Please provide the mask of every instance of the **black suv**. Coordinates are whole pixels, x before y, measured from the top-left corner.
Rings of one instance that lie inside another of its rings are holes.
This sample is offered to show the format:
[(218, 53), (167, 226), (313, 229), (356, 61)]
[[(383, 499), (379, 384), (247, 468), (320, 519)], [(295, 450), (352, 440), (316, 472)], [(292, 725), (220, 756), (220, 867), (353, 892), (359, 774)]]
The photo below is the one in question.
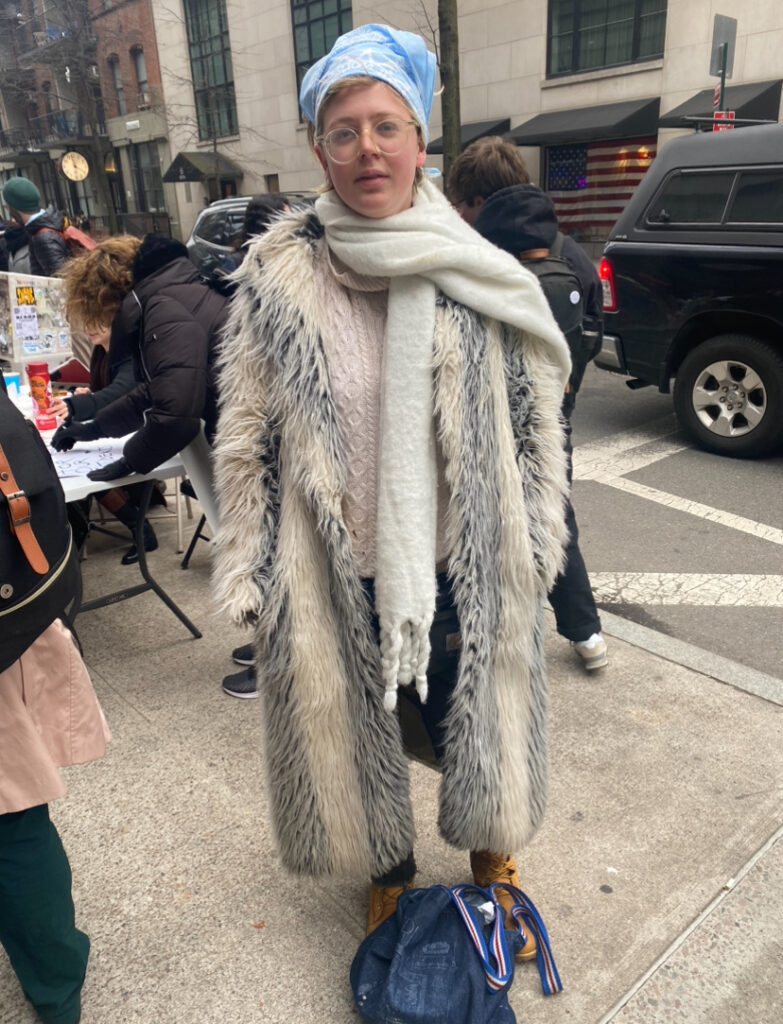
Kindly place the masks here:
[(604, 287), (605, 332), (603, 346), (595, 361), (599, 367), (632, 376), (631, 388), (652, 384), (667, 393), (674, 380), (674, 407), (682, 427), (699, 447), (721, 454), (750, 458), (767, 454), (783, 444), (783, 124), (695, 134), (670, 141), (657, 156), (610, 234), (599, 269)]

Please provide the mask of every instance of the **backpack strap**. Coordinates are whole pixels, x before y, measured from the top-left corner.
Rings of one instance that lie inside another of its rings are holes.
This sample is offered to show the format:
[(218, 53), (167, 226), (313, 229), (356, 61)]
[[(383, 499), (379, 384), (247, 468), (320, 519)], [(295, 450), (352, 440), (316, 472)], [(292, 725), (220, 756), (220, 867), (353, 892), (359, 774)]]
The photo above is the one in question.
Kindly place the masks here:
[(502, 912), (495, 912), (490, 945), (489, 949), (484, 936), (484, 923), (479, 910), (464, 899), (464, 894), (470, 891), (478, 892), (486, 902), (490, 902), (487, 891), (471, 885), (458, 885), (451, 889), (446, 889), (457, 909), (475, 946), (483, 965), (487, 987), (491, 991), (499, 991), (509, 984), (513, 976), (514, 962), (508, 948)]
[(25, 493), (17, 484), (4, 450), (0, 444), (0, 490), (4, 495), (8, 504), (8, 513), (12, 531), (17, 538), (28, 561), (33, 570), (40, 575), (44, 575), (49, 569), (49, 563), (36, 537), (31, 525), (31, 511), (29, 502)]
[(562, 254), (564, 242), (564, 235), (558, 230), (554, 241), (550, 249), (550, 255), (555, 258), (562, 259)]
[(509, 883), (497, 882), (489, 886), (489, 891), (496, 903), (501, 917), (504, 912), (496, 897), (497, 890), (506, 890), (515, 900), (510, 912), (522, 936), (527, 939), (527, 930), (532, 931), (536, 939), (536, 959), (544, 995), (551, 995), (562, 991), (562, 985), (552, 952), (547, 930), (539, 913), (530, 899), (519, 889)]

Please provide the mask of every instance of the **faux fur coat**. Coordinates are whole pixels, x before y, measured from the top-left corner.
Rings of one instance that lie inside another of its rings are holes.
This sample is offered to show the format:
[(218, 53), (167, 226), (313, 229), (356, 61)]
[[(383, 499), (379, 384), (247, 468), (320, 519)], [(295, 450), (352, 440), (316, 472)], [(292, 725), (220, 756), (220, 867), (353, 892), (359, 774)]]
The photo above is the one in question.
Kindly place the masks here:
[[(218, 603), (236, 622), (255, 625), (260, 690), (264, 711), (268, 786), (283, 864), (306, 874), (355, 873), (382, 875), (408, 855), (415, 840), (407, 768), (396, 714), (384, 710), (379, 652), (342, 512), (346, 463), (324, 351), (315, 264), (326, 252), (322, 228), (312, 210), (293, 210), (251, 246), (240, 270), (223, 349), (219, 387), (221, 408), (215, 451), (221, 526), (217, 536), (214, 581)], [(458, 848), (508, 852), (530, 840), (544, 813), (547, 781), (547, 694), (542, 648), (542, 609), (561, 562), (565, 533), (562, 503), (566, 484), (560, 419), (561, 387), (540, 339), (484, 318), (440, 295), (437, 305), (433, 368), (436, 417), (451, 497), (447, 513), (450, 570), (463, 634), (459, 674), (447, 722), (438, 825), (445, 839)]]

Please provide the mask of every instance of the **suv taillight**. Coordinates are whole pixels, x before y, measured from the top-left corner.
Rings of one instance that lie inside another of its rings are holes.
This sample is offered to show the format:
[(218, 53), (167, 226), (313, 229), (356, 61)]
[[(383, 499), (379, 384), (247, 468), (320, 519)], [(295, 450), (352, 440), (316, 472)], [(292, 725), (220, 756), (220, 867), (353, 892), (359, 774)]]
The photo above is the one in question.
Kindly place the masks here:
[(617, 304), (616, 293), (612, 268), (610, 263), (606, 257), (602, 257), (599, 266), (599, 276), (601, 280), (603, 291), (603, 307), (604, 311), (613, 312), (617, 310)]

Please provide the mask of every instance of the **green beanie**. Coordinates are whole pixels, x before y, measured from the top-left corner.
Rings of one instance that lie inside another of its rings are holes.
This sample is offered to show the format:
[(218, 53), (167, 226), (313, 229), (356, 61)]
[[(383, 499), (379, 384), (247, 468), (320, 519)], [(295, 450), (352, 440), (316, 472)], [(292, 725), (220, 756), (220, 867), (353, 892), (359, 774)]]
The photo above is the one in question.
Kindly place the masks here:
[(37, 213), (41, 208), (41, 197), (38, 189), (32, 181), (23, 177), (12, 177), (4, 184), (2, 192), (4, 202), (12, 209), (24, 213)]

